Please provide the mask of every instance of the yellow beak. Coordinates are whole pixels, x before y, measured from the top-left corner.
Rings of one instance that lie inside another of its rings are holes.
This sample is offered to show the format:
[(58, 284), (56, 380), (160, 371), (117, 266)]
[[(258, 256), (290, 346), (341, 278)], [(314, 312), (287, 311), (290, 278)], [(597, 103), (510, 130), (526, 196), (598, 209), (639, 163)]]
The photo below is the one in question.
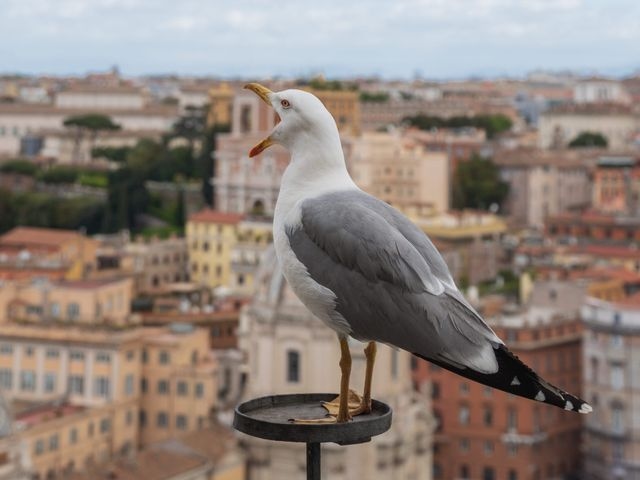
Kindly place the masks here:
[[(246, 85), (245, 84), (244, 88), (252, 91), (267, 104), (271, 107), (270, 95), (274, 93), (267, 88), (257, 83), (250, 83)], [(249, 153), (249, 157), (251, 158), (259, 154), (270, 146), (275, 143), (270, 136), (268, 136), (252, 148)]]

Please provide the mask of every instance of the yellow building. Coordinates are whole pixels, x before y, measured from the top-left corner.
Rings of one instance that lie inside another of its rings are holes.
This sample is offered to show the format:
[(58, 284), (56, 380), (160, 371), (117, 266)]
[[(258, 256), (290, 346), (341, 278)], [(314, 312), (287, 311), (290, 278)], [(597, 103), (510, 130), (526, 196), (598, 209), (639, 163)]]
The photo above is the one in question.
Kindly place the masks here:
[(234, 292), (250, 294), (254, 291), (254, 276), (259, 265), (262, 254), (273, 241), (272, 219), (268, 218), (262, 218), (258, 217), (254, 218), (248, 217), (241, 221), (238, 226), (237, 235), (237, 242), (232, 251), (231, 258), (231, 268), (232, 272), (229, 286)]
[(227, 83), (222, 83), (217, 87), (211, 88), (208, 93), (209, 97), (209, 109), (207, 119), (207, 126), (211, 127), (216, 126), (227, 126), (231, 125), (232, 109), (234, 96), (234, 92)]
[[(61, 270), (64, 279), (73, 280), (84, 278), (96, 269), (96, 253), (98, 242), (89, 238), (82, 234), (74, 231), (53, 229), (26, 227), (16, 227), (0, 237), (0, 278), (13, 278), (21, 272), (34, 272), (41, 269), (46, 271), (54, 266)], [(16, 269), (18, 265), (22, 265), (21, 269)]]
[(231, 253), (237, 242), (238, 234), (238, 226), (244, 216), (239, 214), (222, 212), (206, 209), (191, 215), (188, 220), (186, 227), (187, 248), (189, 252), (190, 266), (190, 277), (192, 282), (214, 288), (222, 286), (228, 287), (231, 283)]
[(309, 88), (304, 89), (315, 95), (320, 99), (333, 116), (339, 129), (341, 134), (357, 136), (361, 131), (361, 124), (359, 95), (357, 91), (334, 90), (321, 90)]

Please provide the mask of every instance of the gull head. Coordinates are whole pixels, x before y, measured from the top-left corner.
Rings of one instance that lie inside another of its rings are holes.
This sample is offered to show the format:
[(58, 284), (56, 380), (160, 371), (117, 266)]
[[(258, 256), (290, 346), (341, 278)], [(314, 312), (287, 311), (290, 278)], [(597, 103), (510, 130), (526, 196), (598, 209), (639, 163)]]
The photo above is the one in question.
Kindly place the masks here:
[(280, 118), (279, 122), (268, 136), (251, 149), (249, 156), (254, 157), (273, 144), (279, 144), (288, 149), (292, 153), (301, 148), (315, 148), (339, 142), (339, 136), (335, 121), (332, 116), (321, 101), (311, 93), (295, 89), (273, 92), (267, 88), (257, 83), (248, 83), (244, 88), (251, 90), (265, 102), (273, 108)]

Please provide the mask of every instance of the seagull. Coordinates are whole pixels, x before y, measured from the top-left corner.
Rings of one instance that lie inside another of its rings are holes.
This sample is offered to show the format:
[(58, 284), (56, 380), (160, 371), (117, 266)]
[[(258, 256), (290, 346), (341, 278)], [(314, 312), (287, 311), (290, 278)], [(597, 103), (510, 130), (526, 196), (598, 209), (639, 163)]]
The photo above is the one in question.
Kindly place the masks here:
[[(279, 144), (290, 150), (291, 160), (283, 175), (274, 214), (273, 229), (275, 251), (285, 277), (296, 295), (312, 313), (337, 333), (341, 351), (341, 378), (336, 423), (348, 422), (353, 415), (371, 413), (371, 388), (377, 341), (401, 349), (472, 380), (520, 396), (580, 413), (589, 413), (593, 409), (585, 401), (558, 388), (543, 379), (514, 355), (459, 291), (442, 257), (427, 235), (395, 208), (359, 189), (348, 173), (335, 120), (319, 99), (309, 92), (293, 89), (274, 92), (256, 82), (245, 86), (275, 110), (281, 119), (268, 136), (251, 149), (248, 156), (255, 157), (273, 144)], [(349, 336), (366, 344), (365, 353), (366, 362), (364, 391), (359, 405), (352, 409), (349, 403), (349, 382), (351, 359), (348, 343)]]

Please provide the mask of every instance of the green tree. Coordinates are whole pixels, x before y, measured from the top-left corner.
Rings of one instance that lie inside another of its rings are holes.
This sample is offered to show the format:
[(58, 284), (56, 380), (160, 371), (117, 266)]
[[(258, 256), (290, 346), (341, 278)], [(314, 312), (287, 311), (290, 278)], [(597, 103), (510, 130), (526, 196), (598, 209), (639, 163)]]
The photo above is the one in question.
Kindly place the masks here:
[(453, 195), (453, 206), (457, 209), (467, 208), (485, 210), (495, 203), (500, 206), (508, 194), (509, 188), (508, 184), (501, 180), (499, 170), (491, 160), (475, 155), (458, 165), (454, 176)]
[(131, 149), (131, 146), (113, 147), (106, 146), (104, 147), (95, 147), (91, 150), (91, 154), (92, 158), (96, 158), (103, 157), (114, 162), (120, 163), (124, 163), (128, 154)]
[(13, 196), (11, 192), (4, 189), (0, 189), (0, 233), (3, 233), (9, 230), (15, 226), (16, 208)]
[(39, 180), (45, 183), (54, 184), (74, 184), (81, 173), (81, 170), (72, 166), (60, 165), (49, 168), (51, 169), (41, 171), (38, 175), (38, 180)]
[(499, 133), (509, 130), (512, 125), (511, 119), (505, 115), (499, 114), (468, 116), (457, 116), (446, 118), (422, 114), (413, 116), (405, 117), (402, 122), (423, 130), (430, 130), (434, 128), (454, 128), (473, 127), (485, 130), (487, 137), (492, 138)]
[(594, 132), (584, 131), (577, 135), (569, 144), (569, 148), (583, 148), (598, 147), (605, 148), (608, 146), (608, 142), (607, 138), (598, 132)]
[(89, 135), (92, 150), (96, 139), (100, 131), (110, 131), (119, 130), (121, 126), (113, 122), (110, 117), (102, 114), (91, 113), (87, 114), (77, 115), (66, 118), (63, 123), (64, 126), (74, 131), (74, 140), (73, 161), (79, 161), (80, 144), (85, 135)]
[(28, 160), (22, 159), (15, 159), (4, 162), (0, 167), (0, 172), (5, 173), (12, 173), (24, 175), (29, 176), (35, 176), (39, 170), (39, 166), (32, 162)]

